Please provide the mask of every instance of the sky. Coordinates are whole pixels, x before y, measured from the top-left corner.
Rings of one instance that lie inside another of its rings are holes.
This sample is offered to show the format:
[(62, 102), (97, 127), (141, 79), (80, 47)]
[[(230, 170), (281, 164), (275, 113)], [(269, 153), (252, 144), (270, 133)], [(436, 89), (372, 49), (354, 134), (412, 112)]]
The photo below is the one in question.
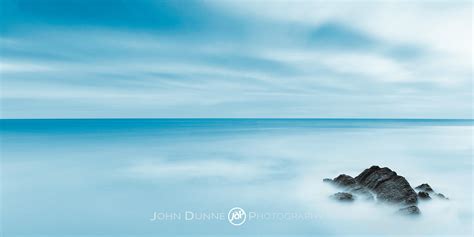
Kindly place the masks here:
[(227, 1), (209, 0), (205, 1), (91, 0), (0, 0), (0, 117), (5, 118), (224, 118), (230, 117), (263, 118), (472, 118), (473, 107), (472, 76), (472, 1)]

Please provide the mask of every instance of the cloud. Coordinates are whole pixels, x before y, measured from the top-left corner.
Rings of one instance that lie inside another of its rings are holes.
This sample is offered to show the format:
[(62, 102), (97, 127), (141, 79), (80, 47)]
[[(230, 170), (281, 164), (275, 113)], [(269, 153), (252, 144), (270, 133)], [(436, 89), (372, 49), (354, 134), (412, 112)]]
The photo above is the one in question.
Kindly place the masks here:
[(337, 22), (344, 25), (348, 25), (361, 32), (353, 34), (360, 40), (367, 41), (362, 35), (367, 34), (385, 41), (394, 42), (414, 43), (421, 46), (427, 45), (435, 50), (463, 55), (465, 60), (470, 57), (471, 41), (472, 14), (470, 1), (444, 2), (446, 1), (428, 2), (423, 1), (407, 2), (381, 1), (365, 2), (355, 1), (351, 2), (341, 1), (330, 2), (324, 1), (299, 1), (296, 5), (293, 1), (278, 0), (269, 5), (266, 1), (250, 4), (244, 4), (228, 1), (211, 1), (214, 6), (238, 14), (265, 18), (282, 22), (303, 24), (310, 27), (323, 26), (329, 22)]
[(379, 42), (375, 39), (370, 36), (358, 31), (348, 28), (341, 24), (331, 23), (333, 22), (328, 22), (320, 25), (313, 30), (309, 32), (309, 42), (318, 49), (321, 50), (327, 49), (350, 50), (350, 51), (360, 49), (365, 50), (374, 48), (378, 46)]
[[(110, 2), (100, 0), (97, 5), (77, 3), (48, 6), (23, 5), (7, 2), (23, 19), (8, 15), (1, 23), (7, 30), (1, 36), (2, 93), (3, 117), (72, 116), (89, 117), (111, 117), (130, 114), (126, 117), (412, 117), (470, 117), (472, 93), (471, 46), (464, 43), (471, 29), (466, 4), (422, 3), (357, 3), (299, 2), (295, 5), (280, 0), (270, 4), (254, 4), (214, 1), (194, 2), (188, 7), (175, 8), (172, 3), (134, 2), (125, 1), (111, 8), (107, 15), (93, 17)], [(66, 106), (55, 109), (54, 100), (61, 100), (72, 108), (80, 106), (87, 108), (82, 112), (68, 110)], [(59, 12), (79, 4), (78, 9), (91, 9), (91, 12), (73, 12), (65, 17)], [(156, 14), (140, 16), (134, 13), (143, 8)], [(114, 14), (123, 15), (123, 20), (112, 20)], [(169, 8), (169, 15), (157, 14)], [(160, 25), (167, 20), (170, 26)], [(437, 30), (429, 30), (434, 24)], [(443, 105), (441, 109), (433, 103)]]
[(23, 62), (15, 62), (9, 61), (11, 62), (0, 62), (0, 73), (6, 74), (11, 73), (32, 72), (41, 72), (50, 71), (53, 69), (47, 65), (42, 65), (33, 63)]

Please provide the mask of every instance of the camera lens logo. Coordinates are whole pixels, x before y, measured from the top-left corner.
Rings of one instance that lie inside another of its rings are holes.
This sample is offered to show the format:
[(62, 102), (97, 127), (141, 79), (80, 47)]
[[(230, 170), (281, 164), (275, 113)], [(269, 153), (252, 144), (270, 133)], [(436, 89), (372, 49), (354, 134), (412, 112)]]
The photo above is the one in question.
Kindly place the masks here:
[(228, 219), (229, 223), (235, 226), (239, 226), (245, 223), (246, 219), (246, 213), (242, 208), (238, 207), (235, 207), (231, 209), (228, 214)]

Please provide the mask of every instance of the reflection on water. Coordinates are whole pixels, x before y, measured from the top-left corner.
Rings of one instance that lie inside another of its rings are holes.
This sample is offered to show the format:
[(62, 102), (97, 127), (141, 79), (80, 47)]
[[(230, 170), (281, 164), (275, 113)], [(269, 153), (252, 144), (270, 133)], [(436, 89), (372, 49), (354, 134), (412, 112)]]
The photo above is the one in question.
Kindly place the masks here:
[[(439, 235), (472, 234), (472, 120), (306, 120), (204, 119), (130, 120), (1, 120), (2, 190), (2, 209), (3, 229), (5, 236), (28, 234), (37, 235), (171, 235), (204, 235), (208, 234), (265, 235), (361, 234), (366, 235), (434, 234)], [(355, 176), (370, 165), (388, 166), (407, 178), (412, 186), (427, 182), (452, 200), (445, 202), (434, 200), (420, 204), (422, 216), (416, 219), (393, 216), (393, 208), (360, 201), (347, 206), (327, 199), (335, 190), (320, 180), (343, 173)], [(237, 227), (224, 220), (169, 220), (149, 222), (155, 212), (180, 213), (227, 213), (232, 207), (241, 207), (249, 213), (310, 213), (318, 218), (285, 220), (277, 219), (252, 219)]]

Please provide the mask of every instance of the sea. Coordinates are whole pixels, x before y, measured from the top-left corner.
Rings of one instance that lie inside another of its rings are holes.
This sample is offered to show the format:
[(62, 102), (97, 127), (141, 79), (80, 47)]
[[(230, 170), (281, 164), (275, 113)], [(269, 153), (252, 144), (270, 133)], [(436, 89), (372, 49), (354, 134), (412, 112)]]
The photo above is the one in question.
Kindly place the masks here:
[[(425, 119), (1, 119), (0, 123), (1, 175), (1, 236), (263, 236), (473, 236), (473, 120)], [(342, 173), (354, 176), (373, 165), (390, 168), (408, 180), (412, 188), (426, 182), (438, 193), (444, 194), (449, 200), (434, 198), (418, 203), (422, 214), (416, 217), (396, 215), (397, 207), (377, 202), (361, 200), (345, 203), (332, 200), (329, 196), (340, 190), (322, 181), (325, 178), (333, 178)]]

